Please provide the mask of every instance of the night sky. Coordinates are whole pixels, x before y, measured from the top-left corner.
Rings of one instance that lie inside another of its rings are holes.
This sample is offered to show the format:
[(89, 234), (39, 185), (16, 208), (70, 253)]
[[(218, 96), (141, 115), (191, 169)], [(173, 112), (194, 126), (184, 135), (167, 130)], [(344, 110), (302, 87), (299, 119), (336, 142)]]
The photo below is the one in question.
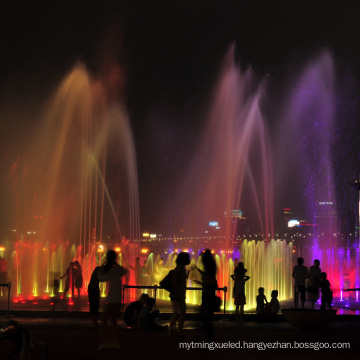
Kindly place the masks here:
[[(226, 52), (231, 43), (236, 43), (236, 60), (244, 69), (250, 65), (258, 78), (271, 77), (271, 88), (267, 97), (269, 103), (276, 106), (268, 106), (269, 129), (276, 122), (277, 110), (276, 103), (285, 96), (289, 81), (301, 64), (323, 48), (329, 49), (334, 57), (339, 76), (339, 80), (348, 96), (342, 106), (349, 122), (350, 133), (344, 131), (349, 147), (344, 153), (343, 163), (347, 164), (346, 176), (350, 177), (341, 185), (341, 192), (350, 199), (343, 208), (345, 214), (355, 206), (356, 196), (344, 185), (355, 179), (359, 171), (359, 127), (360, 21), (360, 5), (358, 1), (278, 1), (194, 0), (172, 1), (133, 0), (125, 1), (74, 1), (50, 1), (2, 1), (0, 5), (0, 95), (0, 108), (23, 113), (16, 121), (1, 117), (1, 150), (3, 154), (0, 169), (3, 174), (7, 172), (10, 147), (19, 142), (18, 130), (28, 128), (26, 112), (36, 111), (42, 101), (78, 60), (82, 60), (95, 76), (101, 73), (108, 64), (119, 63), (124, 73), (122, 87), (114, 96), (122, 99), (126, 105), (134, 133), (138, 164), (141, 229), (155, 232), (164, 231), (164, 211), (156, 211), (165, 197), (177, 197), (177, 181), (186, 170), (194, 150), (197, 137), (204, 125), (208, 104)], [(0, 224), (3, 232), (6, 227), (6, 209), (2, 208), (4, 215)], [(281, 214), (281, 207), (286, 204), (280, 203), (274, 212)], [(297, 207), (295, 198), (286, 206)], [(1, 199), (8, 190), (1, 188)]]

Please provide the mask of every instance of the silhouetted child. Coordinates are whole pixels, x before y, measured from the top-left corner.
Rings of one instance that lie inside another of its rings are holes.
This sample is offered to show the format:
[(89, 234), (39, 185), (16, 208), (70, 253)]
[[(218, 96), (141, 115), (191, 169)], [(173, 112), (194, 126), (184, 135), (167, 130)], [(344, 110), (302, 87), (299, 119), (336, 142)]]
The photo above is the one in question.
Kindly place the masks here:
[[(245, 287), (245, 282), (251, 278), (244, 274), (248, 271), (244, 267), (243, 262), (239, 262), (238, 266), (235, 268), (234, 273), (231, 277), (234, 281), (233, 296), (236, 309), (235, 316), (236, 314), (236, 322), (241, 322), (243, 318), (244, 310), (244, 305), (246, 304)], [(240, 308), (240, 317), (239, 314), (239, 306)]]
[(54, 279), (52, 284), (53, 292), (52, 296), (51, 297), (51, 303), (50, 301), (51, 306), (51, 310), (55, 310), (55, 305), (59, 302), (60, 298), (59, 290), (60, 286), (60, 283), (58, 279)]
[(263, 314), (265, 309), (265, 304), (269, 304), (268, 303), (267, 299), (264, 293), (264, 289), (263, 287), (259, 287), (258, 292), (258, 294), (256, 298), (257, 305), (256, 310), (257, 314)]
[(155, 303), (155, 299), (151, 297), (149, 297), (144, 305), (141, 310), (137, 320), (138, 328), (139, 331), (152, 331), (167, 330), (168, 326), (162, 326), (156, 323), (155, 319), (159, 314), (159, 310), (153, 310)]
[(330, 283), (325, 272), (321, 272), (320, 277), (319, 287), (321, 288), (321, 305), (320, 310), (325, 310), (326, 308), (326, 303), (331, 311), (332, 308), (331, 303), (333, 299), (333, 294), (330, 288)]
[(273, 290), (271, 294), (271, 300), (265, 307), (265, 313), (270, 314), (276, 314), (279, 312), (280, 308), (280, 304), (278, 300), (278, 290)]

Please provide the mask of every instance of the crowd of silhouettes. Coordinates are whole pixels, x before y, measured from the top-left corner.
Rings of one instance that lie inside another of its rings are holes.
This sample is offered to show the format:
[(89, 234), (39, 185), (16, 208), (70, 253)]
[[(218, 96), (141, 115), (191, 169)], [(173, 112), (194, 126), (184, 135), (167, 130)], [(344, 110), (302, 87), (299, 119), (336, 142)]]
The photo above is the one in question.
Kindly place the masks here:
[(321, 291), (321, 310), (332, 309), (333, 293), (331, 289), (331, 285), (328, 279), (326, 273), (321, 271), (319, 259), (315, 259), (313, 265), (309, 269), (304, 265), (304, 259), (300, 256), (297, 260), (297, 265), (294, 266), (292, 274), (294, 281), (294, 307), (299, 308), (299, 295), (301, 302), (301, 308), (305, 308), (305, 301), (308, 300), (311, 304), (311, 308), (315, 309), (315, 304), (318, 300), (320, 296), (320, 289)]
[[(214, 341), (214, 330), (212, 324), (213, 315), (218, 309), (216, 292), (218, 288), (216, 263), (211, 251), (207, 249), (201, 253), (201, 267), (194, 265), (190, 266), (190, 255), (186, 252), (179, 253), (175, 261), (176, 267), (169, 272), (171, 276), (171, 288), (169, 292), (172, 308), (169, 326), (159, 325), (156, 320), (159, 315), (159, 311), (154, 309), (155, 305), (155, 299), (144, 293), (135, 301), (129, 304), (122, 315), (127, 326), (136, 331), (158, 331), (168, 329), (169, 336), (184, 337), (183, 328), (186, 315), (186, 290), (189, 273), (195, 278), (198, 271), (200, 278), (192, 279), (202, 286), (201, 312), (205, 337), (208, 342)], [(102, 266), (98, 266), (93, 270), (88, 287), (88, 295), (91, 319), (93, 327), (100, 327), (100, 340), (99, 350), (107, 348), (120, 348), (120, 340), (117, 325), (117, 320), (121, 313), (123, 280), (129, 284), (129, 269), (134, 270), (134, 279), (137, 286), (143, 285), (142, 278), (146, 261), (142, 267), (138, 256), (135, 260), (134, 268), (122, 260), (126, 268), (118, 264), (118, 254), (110, 249), (106, 254), (105, 262)], [(313, 266), (308, 269), (304, 264), (304, 259), (299, 257), (292, 273), (294, 280), (294, 302), (295, 308), (299, 308), (299, 299), (303, 309), (306, 299), (306, 293), (313, 309), (321, 291), (321, 309), (331, 309), (332, 295), (331, 286), (326, 273), (320, 270), (320, 261), (316, 259)], [(235, 322), (242, 323), (246, 302), (245, 285), (250, 279), (243, 262), (235, 261), (234, 273), (230, 276), (234, 280), (232, 293), (235, 307)], [(259, 287), (256, 299), (256, 313), (260, 316), (272, 316), (278, 314), (280, 310), (280, 304), (278, 298), (278, 290), (272, 290), (270, 302), (266, 297), (264, 287)], [(60, 279), (65, 278), (64, 299), (70, 290), (73, 298), (76, 289), (78, 298), (83, 284), (82, 268), (78, 260), (70, 263), (65, 273)], [(100, 301), (100, 282), (107, 282), (107, 301), (101, 319), (100, 326), (98, 324)], [(150, 281), (158, 283), (163, 269), (163, 259), (159, 258)], [(54, 280), (53, 287), (52, 306), (53, 310), (59, 299), (59, 280)], [(106, 333), (108, 321), (112, 329), (112, 336)]]

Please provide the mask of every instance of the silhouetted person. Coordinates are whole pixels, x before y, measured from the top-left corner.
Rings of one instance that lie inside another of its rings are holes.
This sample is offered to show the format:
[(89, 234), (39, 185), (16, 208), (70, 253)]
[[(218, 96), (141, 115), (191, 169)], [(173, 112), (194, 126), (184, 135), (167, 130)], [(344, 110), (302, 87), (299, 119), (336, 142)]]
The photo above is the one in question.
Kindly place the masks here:
[(190, 258), (189, 254), (185, 252), (178, 253), (176, 260), (176, 266), (172, 274), (172, 289), (169, 295), (171, 300), (172, 305), (173, 313), (170, 319), (169, 336), (174, 336), (174, 327), (178, 319), (178, 327), (176, 336), (183, 337), (183, 325), (185, 320), (186, 314), (186, 304), (185, 300), (186, 294), (186, 286), (188, 274), (186, 266), (190, 264)]
[(93, 327), (98, 327), (98, 318), (100, 303), (100, 286), (99, 288), (100, 283), (98, 277), (99, 272), (100, 268), (98, 265), (93, 271), (88, 286), (88, 291), (89, 309), (90, 315), (92, 322)]
[(256, 310), (257, 314), (263, 314), (265, 309), (265, 304), (269, 303), (268, 302), (266, 297), (264, 293), (264, 289), (263, 287), (259, 287), (258, 292), (258, 294), (256, 298), (257, 305)]
[(137, 320), (138, 330), (141, 331), (162, 331), (167, 329), (169, 327), (165, 326), (162, 326), (156, 323), (156, 318), (157, 318), (159, 314), (159, 310), (153, 310), (155, 303), (155, 299), (151, 297), (149, 297), (146, 301), (141, 310), (138, 316)]
[(306, 292), (305, 281), (308, 275), (308, 271), (307, 267), (303, 265), (304, 261), (305, 260), (301, 257), (300, 256), (297, 260), (297, 265), (294, 266), (293, 270), (292, 275), (295, 280), (294, 285), (294, 308), (298, 308), (299, 295), (301, 302), (302, 308), (304, 308), (306, 297)]
[(149, 296), (148, 294), (143, 293), (140, 297), (140, 299), (129, 304), (126, 308), (124, 314), (124, 320), (127, 326), (132, 327), (137, 327), (137, 319), (139, 315), (141, 310)]
[(311, 306), (313, 310), (315, 304), (319, 298), (319, 284), (321, 271), (320, 266), (320, 262), (318, 259), (314, 260), (314, 265), (309, 268), (307, 282), (308, 299), (311, 303)]
[(325, 272), (321, 272), (319, 285), (321, 290), (321, 310), (325, 310), (326, 306), (331, 310), (332, 308), (331, 303), (333, 299), (333, 293), (330, 287), (331, 286), (329, 280), (327, 279), (327, 275)]
[[(117, 325), (117, 317), (120, 315), (122, 298), (122, 278), (126, 273), (128, 271), (117, 263), (117, 253), (112, 250), (108, 250), (106, 254), (106, 264), (100, 268), (98, 275), (99, 281), (107, 281), (108, 290), (107, 303), (103, 312), (100, 329), (100, 344), (97, 350), (101, 350), (107, 348), (117, 349), (121, 348)], [(113, 341), (109, 346), (106, 342), (106, 335), (105, 333), (108, 321), (110, 321), (113, 333)]]
[(265, 313), (268, 314), (274, 314), (272, 315), (278, 314), (278, 313), (280, 310), (280, 304), (278, 300), (278, 290), (273, 290), (271, 294), (271, 301), (267, 304), (265, 306)]
[(79, 261), (76, 260), (74, 263), (73, 272), (73, 277), (74, 287), (76, 288), (77, 292), (78, 298), (80, 298), (80, 293), (81, 289), (83, 286), (83, 281), (82, 268), (79, 262)]
[(216, 272), (217, 274), (216, 263), (214, 258), (209, 249), (208, 249), (203, 252), (201, 257), (204, 271), (196, 267), (196, 269), (200, 272), (201, 276), (201, 282), (196, 281), (203, 286), (202, 295), (202, 302), (201, 309), (203, 320), (203, 324), (206, 336), (208, 342), (212, 342), (214, 339), (214, 332), (212, 323), (212, 319), (214, 310), (215, 302), (215, 294), (217, 287)]
[(74, 262), (70, 262), (69, 266), (66, 270), (65, 274), (59, 278), (62, 279), (65, 277), (66, 277), (64, 290), (64, 298), (62, 299), (66, 300), (66, 297), (67, 293), (71, 287), (71, 292), (72, 300), (74, 297), (74, 291), (73, 272)]
[[(244, 307), (246, 303), (245, 288), (245, 283), (251, 278), (245, 275), (247, 271), (244, 267), (243, 262), (239, 262), (237, 267), (235, 269), (234, 274), (230, 276), (234, 281), (234, 287), (233, 291), (234, 303), (236, 307), (235, 310), (235, 319), (237, 323), (242, 322), (243, 318), (244, 311)], [(239, 307), (240, 309), (240, 317), (239, 314)]]
[(157, 259), (154, 265), (152, 277), (152, 284), (155, 285), (159, 284), (163, 277), (163, 267), (164, 269), (163, 262), (164, 264), (163, 258), (159, 257), (161, 258)]
[(149, 265), (148, 261), (146, 260), (145, 259), (143, 265), (141, 268), (141, 284), (147, 286), (152, 284), (150, 284), (151, 280), (151, 275), (149, 270), (151, 270), (148, 265)]

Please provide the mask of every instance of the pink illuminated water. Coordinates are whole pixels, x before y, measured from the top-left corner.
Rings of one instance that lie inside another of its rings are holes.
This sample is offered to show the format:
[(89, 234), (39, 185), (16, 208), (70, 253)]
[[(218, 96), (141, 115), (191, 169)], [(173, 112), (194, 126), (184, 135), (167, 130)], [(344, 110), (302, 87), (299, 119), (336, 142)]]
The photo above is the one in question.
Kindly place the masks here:
[(211, 220), (219, 220), (226, 240), (222, 247), (226, 249), (231, 249), (234, 238), (234, 228), (230, 214), (235, 209), (245, 209), (250, 202), (260, 223), (260, 227), (262, 232), (268, 240), (274, 235), (273, 215), (272, 156), (267, 128), (262, 113), (260, 104), (263, 93), (263, 85), (255, 82), (254, 77), (250, 70), (243, 73), (234, 60), (234, 49), (232, 46), (226, 56), (216, 89), (209, 110), (209, 118), (198, 142), (198, 146), (185, 178), (183, 190), (184, 202), (188, 206), (184, 211), (188, 214), (186, 226), (192, 234), (200, 233), (205, 225)]
[[(203, 129), (193, 158), (189, 161), (178, 205), (186, 216), (186, 231), (193, 235), (203, 233), (209, 221), (219, 221), (224, 243), (214, 249), (218, 272), (218, 286), (227, 288), (228, 309), (232, 309), (232, 279), (235, 261), (243, 261), (251, 280), (246, 283), (247, 308), (254, 308), (258, 287), (263, 286), (268, 299), (272, 290), (278, 289), (280, 301), (293, 297), (291, 272), (296, 256), (304, 256), (306, 265), (310, 266), (315, 258), (320, 259), (322, 271), (326, 271), (340, 301), (347, 301), (350, 293), (342, 293), (340, 289), (359, 287), (359, 248), (338, 241), (339, 219), (336, 215), (326, 218), (322, 233), (312, 228), (312, 235), (294, 245), (293, 241), (275, 240), (274, 218), (278, 212), (276, 200), (282, 199), (287, 207), (294, 197), (293, 188), (297, 190), (295, 196), (305, 204), (309, 223), (317, 224), (320, 203), (338, 204), (332, 146), (336, 125), (336, 98), (335, 67), (331, 55), (325, 52), (316, 60), (311, 60), (299, 74), (287, 95), (274, 136), (264, 115), (263, 106), (266, 84), (256, 80), (251, 70), (242, 71), (234, 59), (234, 48), (231, 47), (226, 56), (208, 112), (208, 119)], [(127, 115), (120, 102), (109, 98), (104, 80), (93, 78), (82, 64), (77, 64), (59, 85), (37, 120), (32, 142), (20, 150), (10, 169), (9, 186), (12, 190), (14, 210), (14, 239), (5, 243), (9, 265), (9, 279), (13, 284), (18, 298), (51, 294), (51, 281), (64, 273), (70, 261), (77, 259), (82, 265), (86, 287), (94, 267), (99, 263), (107, 242), (119, 247), (120, 262), (126, 266), (133, 266), (139, 250), (130, 241), (140, 239), (138, 205), (137, 174), (134, 145)], [(161, 264), (160, 254), (154, 253), (146, 259), (143, 277), (144, 285), (155, 285), (175, 264), (175, 254), (165, 255)], [(265, 240), (252, 240), (249, 234), (241, 239), (236, 236), (236, 219), (230, 215), (233, 210), (242, 210), (249, 221), (256, 222)], [(103, 238), (105, 221), (112, 221), (116, 232), (110, 240)], [(109, 168), (109, 154), (117, 153), (111, 160), (115, 170), (116, 185), (110, 183)], [(191, 292), (187, 301), (196, 304), (200, 303), (200, 292)], [(201, 267), (199, 253), (192, 256), (192, 263)], [(189, 285), (193, 286), (199, 274), (191, 273)], [(134, 272), (130, 271), (131, 277), (125, 281), (134, 285)], [(168, 298), (166, 292), (160, 291), (160, 298)], [(358, 292), (351, 295), (358, 301)], [(136, 297), (137, 292), (132, 292), (130, 298)], [(125, 233), (130, 242), (123, 239)], [(105, 245), (99, 252), (101, 243)], [(204, 244), (197, 244), (200, 249)]]

